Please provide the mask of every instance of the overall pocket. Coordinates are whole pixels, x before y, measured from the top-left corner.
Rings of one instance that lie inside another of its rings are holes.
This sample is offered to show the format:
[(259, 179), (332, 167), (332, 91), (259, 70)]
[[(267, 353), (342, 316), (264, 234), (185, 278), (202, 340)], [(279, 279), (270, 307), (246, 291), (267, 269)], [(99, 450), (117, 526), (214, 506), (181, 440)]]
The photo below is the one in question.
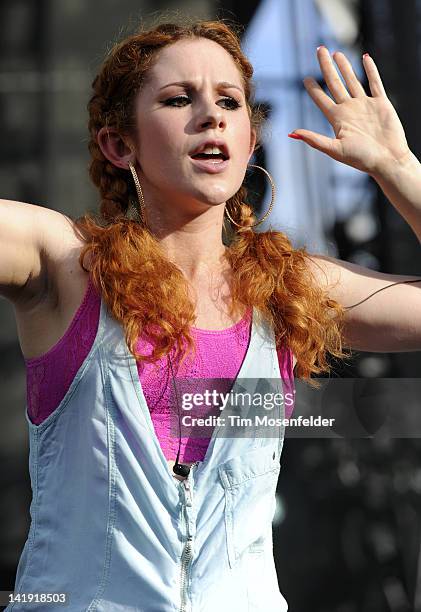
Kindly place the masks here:
[(280, 468), (279, 459), (275, 450), (272, 446), (255, 449), (233, 458), (220, 465), (218, 469), (221, 481), (224, 488), (225, 502), (225, 518), (227, 551), (230, 568), (233, 568), (246, 550), (256, 552), (264, 550), (268, 539), (272, 537), (272, 521), (275, 509), (275, 494)]

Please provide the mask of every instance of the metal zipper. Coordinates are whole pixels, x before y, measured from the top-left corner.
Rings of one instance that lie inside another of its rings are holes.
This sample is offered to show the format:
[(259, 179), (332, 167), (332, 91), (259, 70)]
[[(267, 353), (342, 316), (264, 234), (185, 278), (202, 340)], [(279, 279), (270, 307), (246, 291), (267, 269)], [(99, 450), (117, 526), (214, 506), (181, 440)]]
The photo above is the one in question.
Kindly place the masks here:
[[(187, 535), (187, 539), (184, 545), (181, 557), (180, 591), (181, 601), (180, 608), (180, 612), (186, 612), (187, 595), (186, 591), (187, 583), (187, 569), (192, 557), (192, 545), (193, 535)], [(186, 506), (192, 507), (192, 489), (188, 477), (181, 482), (181, 484), (184, 488), (186, 502)], [(191, 465), (191, 472), (200, 462), (198, 461)], [(187, 532), (187, 522), (183, 511), (183, 517)]]
[(186, 586), (187, 570), (187, 566), (190, 561), (192, 554), (192, 542), (193, 536), (189, 536), (185, 543), (181, 558), (181, 579), (180, 583), (181, 595), (181, 601), (180, 612), (186, 612)]

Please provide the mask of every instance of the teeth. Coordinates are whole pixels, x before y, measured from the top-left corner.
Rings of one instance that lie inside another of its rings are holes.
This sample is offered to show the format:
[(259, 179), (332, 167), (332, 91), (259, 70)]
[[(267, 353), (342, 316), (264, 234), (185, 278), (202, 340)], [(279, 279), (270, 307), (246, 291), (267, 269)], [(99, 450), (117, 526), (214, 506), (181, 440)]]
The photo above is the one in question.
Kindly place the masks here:
[(209, 154), (217, 154), (221, 153), (222, 155), (222, 152), (219, 147), (214, 147), (208, 146), (202, 151), (201, 151), (202, 153)]

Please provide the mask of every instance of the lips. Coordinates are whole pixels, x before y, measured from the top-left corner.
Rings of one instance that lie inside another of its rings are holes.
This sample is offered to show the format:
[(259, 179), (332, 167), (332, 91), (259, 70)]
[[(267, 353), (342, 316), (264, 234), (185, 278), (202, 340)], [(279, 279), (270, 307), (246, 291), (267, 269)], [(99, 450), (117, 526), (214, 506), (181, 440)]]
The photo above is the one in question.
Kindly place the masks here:
[(211, 174), (216, 174), (224, 171), (228, 166), (231, 160), (227, 159), (226, 160), (214, 159), (209, 159), (209, 160), (191, 157), (191, 161), (194, 166), (200, 171), (204, 171)]

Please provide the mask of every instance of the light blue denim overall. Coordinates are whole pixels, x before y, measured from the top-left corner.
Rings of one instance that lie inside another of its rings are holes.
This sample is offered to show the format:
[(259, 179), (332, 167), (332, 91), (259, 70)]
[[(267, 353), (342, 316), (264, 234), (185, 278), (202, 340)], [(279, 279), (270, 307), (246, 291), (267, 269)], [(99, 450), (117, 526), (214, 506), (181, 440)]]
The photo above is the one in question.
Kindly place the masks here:
[[(6, 611), (130, 612), (286, 612), (288, 605), (279, 590), (273, 555), (272, 522), (275, 509), (275, 495), (284, 438), (284, 424), (278, 424), (269, 436), (259, 435), (258, 428), (246, 437), (227, 437), (215, 426), (204, 460), (193, 465), (186, 481), (179, 481), (173, 476), (160, 446), (142, 390), (135, 360), (128, 350), (121, 324), (114, 320), (101, 299), (100, 321), (95, 341), (58, 408), (39, 426), (32, 424), (25, 412), (30, 436), (29, 466), (33, 496), (30, 508), (31, 526), (17, 569), (15, 593), (66, 593), (67, 604), (9, 604)], [(233, 393), (250, 378), (250, 393), (283, 392), (273, 333), (254, 307), (250, 343), (238, 376), (232, 388)], [(283, 402), (276, 409), (279, 418), (284, 416)]]

